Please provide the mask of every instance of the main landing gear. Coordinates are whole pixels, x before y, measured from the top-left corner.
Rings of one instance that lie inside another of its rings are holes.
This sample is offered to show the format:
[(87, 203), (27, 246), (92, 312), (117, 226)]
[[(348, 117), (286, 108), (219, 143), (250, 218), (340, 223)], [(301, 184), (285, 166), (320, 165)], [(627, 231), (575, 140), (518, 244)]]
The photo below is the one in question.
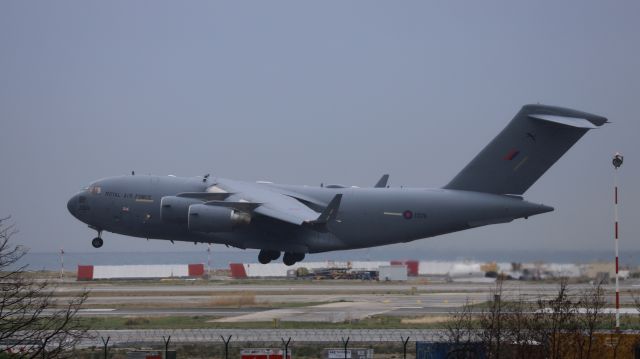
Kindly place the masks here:
[(258, 259), (261, 264), (266, 264), (270, 262), (279, 258), (280, 257), (280, 253), (279, 251), (265, 250), (261, 250), (259, 253)]
[[(261, 264), (267, 264), (274, 260), (278, 259), (280, 256), (280, 252), (271, 250), (261, 250), (258, 255), (258, 259)], [(299, 253), (285, 252), (283, 258), (283, 263), (288, 266), (292, 265), (303, 260), (306, 254), (302, 253)]]
[(290, 266), (294, 264), (303, 260), (306, 254), (302, 253), (296, 253), (286, 252), (283, 257), (283, 263), (288, 266)]
[(91, 243), (94, 248), (99, 248), (103, 246), (103, 240), (101, 237), (102, 230), (98, 230), (98, 236), (93, 239)]

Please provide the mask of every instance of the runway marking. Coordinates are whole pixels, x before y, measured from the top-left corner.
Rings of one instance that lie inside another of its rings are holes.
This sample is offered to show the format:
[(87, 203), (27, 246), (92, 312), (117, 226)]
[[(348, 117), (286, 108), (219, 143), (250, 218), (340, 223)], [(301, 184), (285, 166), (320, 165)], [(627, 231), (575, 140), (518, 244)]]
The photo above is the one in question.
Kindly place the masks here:
[(114, 308), (95, 308), (93, 309), (81, 309), (78, 311), (83, 312), (109, 312), (117, 310)]

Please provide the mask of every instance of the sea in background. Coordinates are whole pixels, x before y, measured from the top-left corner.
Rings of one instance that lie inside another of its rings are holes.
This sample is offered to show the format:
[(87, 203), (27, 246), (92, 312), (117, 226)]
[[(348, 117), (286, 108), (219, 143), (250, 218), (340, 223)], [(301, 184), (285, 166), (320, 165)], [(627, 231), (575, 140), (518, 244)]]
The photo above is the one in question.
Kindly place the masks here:
[[(505, 251), (476, 251), (470, 252), (447, 250), (397, 250), (364, 249), (358, 250), (340, 251), (307, 255), (304, 261), (318, 261), (333, 260), (338, 261), (383, 260), (403, 260), (460, 261), (469, 260), (485, 262), (526, 262), (569, 263), (612, 262), (614, 257), (612, 251)], [(87, 253), (80, 253), (68, 252), (64, 253), (64, 264), (65, 270), (75, 271), (78, 265), (119, 265), (142, 264), (179, 264), (200, 263), (207, 264), (208, 258), (207, 247), (203, 246), (201, 251), (177, 252), (111, 252), (99, 251)], [(217, 269), (226, 269), (230, 263), (257, 263), (257, 250), (230, 250), (216, 251), (212, 248), (210, 256), (211, 267)], [(60, 253), (46, 253), (30, 252), (23, 257), (19, 264), (28, 266), (28, 270), (34, 271), (41, 270), (60, 270)], [(629, 251), (620, 253), (620, 261), (622, 266), (637, 267), (640, 263), (640, 251)]]

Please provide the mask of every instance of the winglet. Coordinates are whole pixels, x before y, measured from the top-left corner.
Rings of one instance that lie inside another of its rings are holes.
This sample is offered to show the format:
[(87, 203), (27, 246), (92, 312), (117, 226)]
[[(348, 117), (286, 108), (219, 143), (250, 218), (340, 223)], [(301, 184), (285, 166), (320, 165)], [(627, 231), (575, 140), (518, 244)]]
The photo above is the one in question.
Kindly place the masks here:
[(326, 226), (328, 222), (335, 219), (337, 215), (340, 204), (342, 198), (342, 194), (336, 194), (316, 220), (305, 222), (318, 229), (326, 230)]
[(375, 185), (374, 188), (384, 188), (388, 185), (387, 184), (389, 178), (389, 174), (384, 174)]

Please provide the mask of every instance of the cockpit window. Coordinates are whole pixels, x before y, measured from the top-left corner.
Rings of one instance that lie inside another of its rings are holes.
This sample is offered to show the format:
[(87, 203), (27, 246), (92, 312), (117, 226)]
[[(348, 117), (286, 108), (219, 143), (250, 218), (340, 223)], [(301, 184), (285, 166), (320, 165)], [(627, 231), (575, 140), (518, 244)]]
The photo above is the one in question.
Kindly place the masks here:
[(92, 194), (100, 194), (101, 192), (101, 187), (97, 186), (91, 186), (88, 188), (88, 192)]

